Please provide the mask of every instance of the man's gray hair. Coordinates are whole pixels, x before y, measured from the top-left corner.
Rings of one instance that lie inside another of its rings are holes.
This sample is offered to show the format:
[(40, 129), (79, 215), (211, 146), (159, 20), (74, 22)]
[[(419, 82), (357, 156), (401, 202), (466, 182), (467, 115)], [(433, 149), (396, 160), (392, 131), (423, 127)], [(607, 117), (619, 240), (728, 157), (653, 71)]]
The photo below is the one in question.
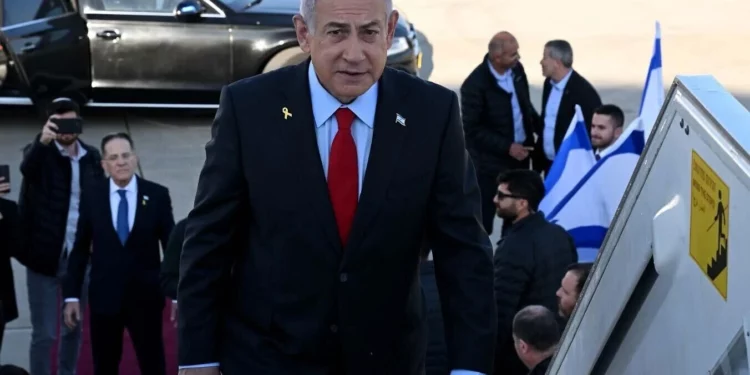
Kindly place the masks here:
[[(315, 17), (315, 8), (317, 0), (300, 0), (300, 14), (304, 20), (307, 25), (308, 30), (312, 33), (314, 33)], [(393, 10), (393, 0), (379, 0), (381, 1), (385, 1), (386, 5), (386, 21), (391, 14)]]
[(549, 56), (554, 59), (558, 60), (562, 63), (564, 67), (571, 68), (573, 63), (573, 51), (570, 43), (564, 40), (551, 40), (545, 44), (545, 48), (549, 51)]

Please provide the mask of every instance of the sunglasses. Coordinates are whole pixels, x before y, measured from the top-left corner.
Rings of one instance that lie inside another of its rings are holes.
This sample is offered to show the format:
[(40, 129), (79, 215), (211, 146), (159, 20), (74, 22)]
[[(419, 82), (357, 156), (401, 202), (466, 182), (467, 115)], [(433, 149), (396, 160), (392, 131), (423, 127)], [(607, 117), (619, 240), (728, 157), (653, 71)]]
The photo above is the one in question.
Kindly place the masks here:
[(526, 199), (524, 196), (509, 194), (504, 193), (500, 191), (497, 191), (496, 196), (499, 199), (497, 200), (501, 200), (506, 198), (525, 199)]

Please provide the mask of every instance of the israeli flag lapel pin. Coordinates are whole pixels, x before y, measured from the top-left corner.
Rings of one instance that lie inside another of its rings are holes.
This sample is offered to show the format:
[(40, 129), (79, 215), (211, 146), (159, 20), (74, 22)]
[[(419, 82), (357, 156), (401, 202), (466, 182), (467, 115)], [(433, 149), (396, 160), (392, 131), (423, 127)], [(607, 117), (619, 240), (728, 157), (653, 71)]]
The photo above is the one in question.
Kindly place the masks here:
[(406, 120), (402, 115), (397, 113), (395, 122), (402, 126), (406, 126)]

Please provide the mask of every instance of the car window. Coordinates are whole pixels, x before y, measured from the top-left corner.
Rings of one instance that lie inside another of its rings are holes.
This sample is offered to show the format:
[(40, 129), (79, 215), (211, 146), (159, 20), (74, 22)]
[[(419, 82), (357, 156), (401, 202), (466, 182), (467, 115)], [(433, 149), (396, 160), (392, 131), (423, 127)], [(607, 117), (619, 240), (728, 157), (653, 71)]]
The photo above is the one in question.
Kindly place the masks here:
[(87, 0), (87, 9), (126, 12), (171, 12), (178, 1), (176, 0)]
[[(122, 12), (162, 13), (172, 13), (181, 0), (83, 0), (84, 5), (84, 11), (99, 11)], [(217, 13), (212, 7), (206, 7), (206, 13)]]
[(60, 15), (73, 11), (72, 7), (69, 0), (6, 0), (0, 2), (2, 5), (2, 26), (10, 26), (26, 22), (43, 19)]

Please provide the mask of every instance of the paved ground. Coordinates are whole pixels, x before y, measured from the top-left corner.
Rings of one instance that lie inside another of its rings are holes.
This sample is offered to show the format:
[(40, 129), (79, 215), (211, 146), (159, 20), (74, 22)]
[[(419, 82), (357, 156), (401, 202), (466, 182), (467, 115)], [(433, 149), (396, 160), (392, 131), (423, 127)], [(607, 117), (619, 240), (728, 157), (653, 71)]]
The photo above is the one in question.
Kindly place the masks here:
[[(569, 0), (563, 6), (551, 7), (557, 2), (534, 0), (516, 2), (440, 0), (402, 0), (396, 2), (421, 32), (426, 52), (424, 74), (428, 79), (456, 89), (465, 77), (482, 60), (488, 39), (494, 32), (505, 29), (515, 33), (521, 44), (522, 61), (526, 66), (533, 89), (533, 98), (538, 107), (541, 99), (539, 89), (542, 79), (538, 63), (544, 43), (549, 39), (564, 38), (572, 43), (575, 53), (575, 67), (599, 89), (604, 101), (620, 104), (631, 118), (637, 110), (653, 43), (654, 21), (662, 22), (664, 75), (667, 88), (676, 74), (713, 74), (746, 105), (750, 106), (750, 76), (746, 72), (750, 57), (742, 48), (750, 38), (750, 27), (745, 18), (750, 12), (750, 2), (738, 0), (663, 0), (656, 2), (629, 0), (605, 3), (593, 0)], [(87, 122), (84, 139), (96, 143), (104, 134), (114, 131), (129, 131), (134, 137), (142, 163), (142, 171), (146, 177), (167, 185), (171, 190), (176, 218), (184, 217), (191, 205), (200, 167), (203, 161), (203, 146), (208, 138), (212, 113), (192, 113), (180, 116), (163, 112), (129, 112), (126, 120), (122, 112), (94, 111), (86, 114)], [(31, 115), (19, 110), (0, 110), (0, 164), (19, 165), (21, 149), (41, 127), (41, 123)], [(26, 366), (29, 334), (28, 308), (26, 304), (25, 272), (16, 264), (15, 273), (22, 317), (12, 324), (4, 344), (1, 361)], [(20, 180), (18, 169), (14, 167), (12, 178), (15, 200)]]

